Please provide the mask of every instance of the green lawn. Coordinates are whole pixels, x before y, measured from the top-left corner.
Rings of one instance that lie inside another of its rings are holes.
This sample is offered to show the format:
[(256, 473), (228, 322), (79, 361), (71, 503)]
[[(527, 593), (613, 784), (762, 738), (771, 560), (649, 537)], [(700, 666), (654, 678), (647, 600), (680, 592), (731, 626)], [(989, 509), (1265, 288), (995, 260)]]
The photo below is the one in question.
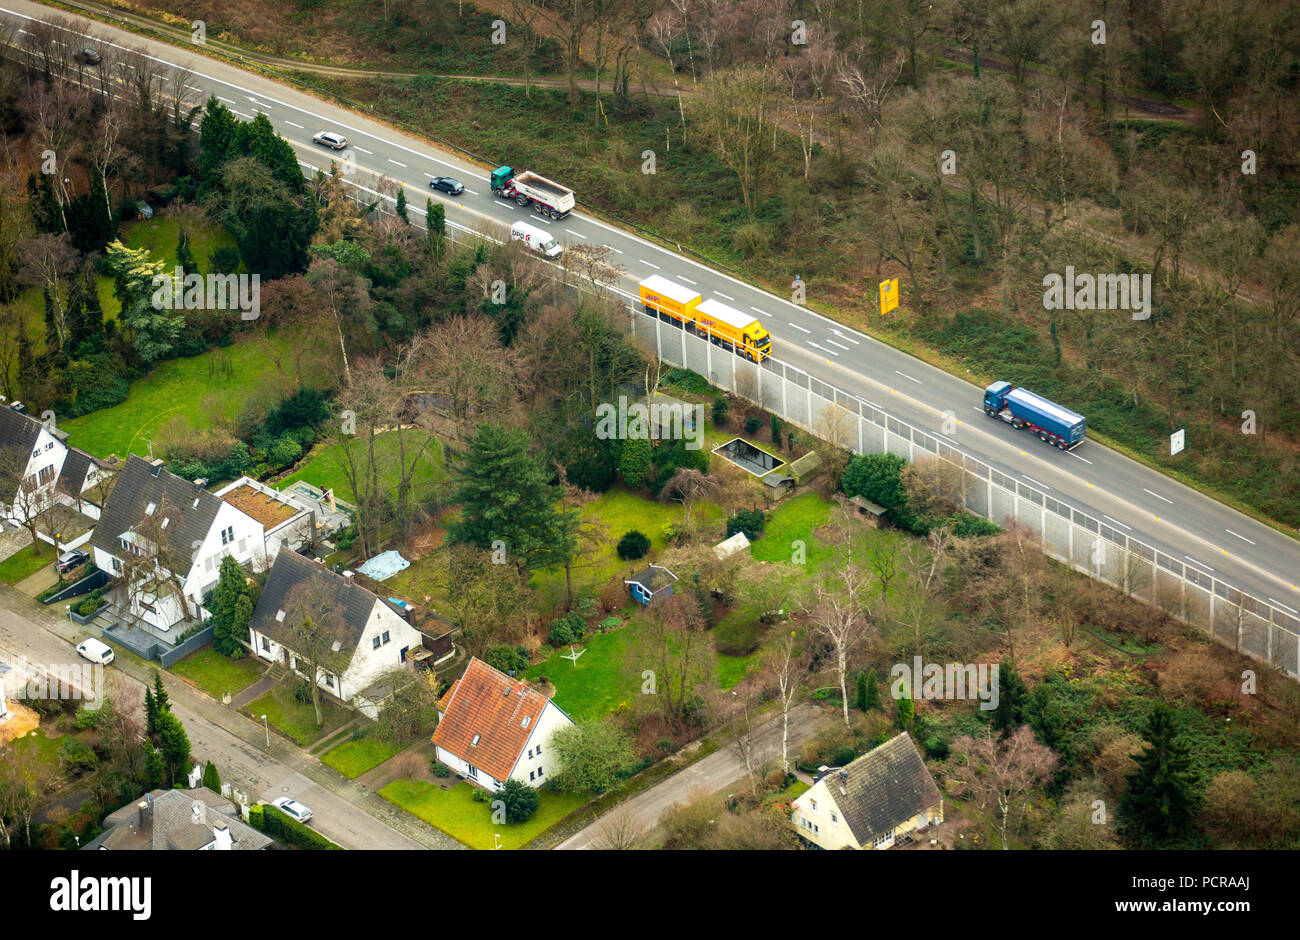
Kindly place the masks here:
[[(659, 503), (633, 493), (620, 483), (582, 508), (582, 518), (603, 523), (606, 527), (607, 537), (595, 565), (574, 569), (575, 594), (583, 589), (602, 584), (612, 576), (648, 564), (666, 545), (662, 530), (670, 523), (681, 523), (685, 516), (684, 506), (676, 502)], [(543, 609), (550, 609), (563, 600), (565, 580), (563, 569), (536, 572), (533, 579)], [(620, 538), (631, 529), (639, 530), (651, 540), (651, 554), (638, 562), (627, 562), (618, 558), (615, 548)], [(693, 518), (718, 523), (718, 541), (722, 538), (722, 510), (714, 505), (697, 504), (693, 509)]]
[(37, 762), (58, 768), (58, 750), (63, 737), (49, 738), (42, 729), (37, 728), (23, 736), (9, 743), (6, 747), (11, 749), (16, 753), (22, 754), (34, 752)]
[(316, 727), (313, 706), (299, 704), (293, 700), (291, 692), (283, 685), (245, 706), (244, 712), (258, 722), (264, 713), (269, 723), (304, 746), (316, 741), (341, 726), (353, 717), (353, 712), (327, 701), (322, 701), (323, 726)]
[(721, 689), (731, 689), (752, 671), (758, 669), (761, 656), (761, 650), (746, 656), (733, 656), (718, 654), (714, 673), (716, 682)]
[(29, 544), (0, 563), (0, 581), (10, 584), (15, 584), (34, 574), (54, 561), (54, 547), (42, 544), (41, 554), (37, 555), (34, 546)]
[(491, 802), (475, 802), (471, 796), (475, 788), (463, 781), (446, 791), (425, 781), (403, 779), (392, 782), (378, 791), (384, 798), (465, 844), (477, 849), (493, 849), (497, 843), (493, 834), (500, 836), (500, 847), (510, 849), (520, 848), (536, 838), (553, 825), (586, 803), (587, 796), (539, 790), (539, 808), (531, 819), (521, 824), (492, 824)]
[(211, 696), (219, 699), (226, 693), (235, 694), (254, 682), (263, 672), (264, 664), (257, 657), (246, 655), (238, 660), (232, 660), (223, 655), (215, 653), (211, 645), (205, 645), (172, 665), (169, 671), (192, 682), (199, 688)]
[(625, 663), (634, 650), (637, 632), (642, 626), (634, 620), (621, 628), (592, 636), (575, 646), (588, 650), (575, 663), (561, 655), (567, 648), (544, 662), (530, 667), (525, 674), (528, 681), (546, 676), (556, 686), (555, 703), (579, 724), (600, 718), (608, 714), (621, 703), (630, 703), (640, 692), (641, 677), (639, 672), (625, 669)]
[(355, 779), (397, 754), (402, 746), (379, 740), (371, 735), (355, 740), (350, 740), (333, 747), (321, 757), (322, 762), (332, 767), (349, 778)]
[(147, 456), (153, 434), (176, 415), (183, 415), (196, 430), (210, 426), (209, 405), (232, 422), (263, 387), (274, 386), (278, 398), (278, 382), (273, 365), (256, 340), (245, 339), (228, 347), (214, 349), (197, 356), (161, 362), (147, 375), (132, 383), (126, 400), (118, 405), (59, 423), (62, 429), (69, 433), (78, 446), (103, 459), (114, 453), (122, 458), (131, 453)]
[[(275, 485), (281, 489), (299, 480), (303, 480), (322, 489), (331, 488), (340, 499), (355, 503), (355, 496), (345, 474), (346, 458), (342, 444), (319, 445), (298, 470)], [(441, 443), (435, 438), (426, 451), (413, 477), (417, 492), (427, 492), (428, 488), (449, 478)], [(393, 464), (398, 455), (397, 438), (391, 434), (380, 434), (375, 441), (376, 451), (381, 459), (380, 468), (387, 468), (387, 475), (382, 482), (395, 489), (400, 475)], [(416, 440), (427, 437), (425, 432), (414, 430), (407, 433), (406, 447), (419, 446)], [(364, 441), (358, 440), (352, 447), (364, 447)]]
[(791, 563), (794, 550), (794, 542), (801, 541), (806, 545), (806, 564), (813, 570), (832, 555), (830, 548), (812, 535), (815, 529), (826, 524), (833, 504), (811, 490), (778, 504), (767, 516), (763, 535), (751, 545), (751, 553), (754, 558), (765, 561)]

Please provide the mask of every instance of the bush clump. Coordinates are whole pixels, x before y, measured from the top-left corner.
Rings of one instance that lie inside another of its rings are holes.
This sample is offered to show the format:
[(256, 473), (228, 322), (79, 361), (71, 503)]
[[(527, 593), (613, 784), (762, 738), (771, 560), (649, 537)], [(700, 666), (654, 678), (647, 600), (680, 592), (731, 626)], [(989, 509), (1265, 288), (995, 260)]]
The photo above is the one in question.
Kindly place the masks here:
[(643, 533), (635, 529), (629, 531), (622, 536), (617, 544), (616, 551), (620, 559), (627, 561), (643, 558), (648, 552), (650, 548), (650, 539)]

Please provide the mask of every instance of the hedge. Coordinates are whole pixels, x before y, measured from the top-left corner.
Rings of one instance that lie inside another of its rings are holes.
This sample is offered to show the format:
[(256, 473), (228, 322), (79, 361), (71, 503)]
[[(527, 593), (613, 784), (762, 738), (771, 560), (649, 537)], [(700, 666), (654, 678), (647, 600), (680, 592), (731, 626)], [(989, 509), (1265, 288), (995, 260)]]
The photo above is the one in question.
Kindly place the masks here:
[(304, 849), (341, 850), (341, 847), (307, 826), (293, 819), (275, 807), (268, 804), (250, 807), (249, 824), (282, 841)]

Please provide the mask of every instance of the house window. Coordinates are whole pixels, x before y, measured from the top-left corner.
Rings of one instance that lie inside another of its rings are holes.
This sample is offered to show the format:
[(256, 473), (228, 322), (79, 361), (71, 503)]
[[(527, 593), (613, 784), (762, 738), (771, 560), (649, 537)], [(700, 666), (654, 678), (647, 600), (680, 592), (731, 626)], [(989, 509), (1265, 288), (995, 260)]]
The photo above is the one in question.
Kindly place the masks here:
[(332, 676), (326, 674), (324, 677), (325, 684), (328, 688), (333, 689), (334, 685), (334, 680)]
[(478, 770), (475, 766), (471, 764), (467, 764), (467, 776), (471, 778), (476, 780), (478, 777)]
[(532, 759), (534, 755), (534, 753), (533, 749), (529, 749), (527, 753), (528, 759)]
[(122, 563), (120, 559), (114, 558), (112, 560), (112, 564), (114, 572), (117, 573), (122, 570)]
[(384, 631), (382, 635), (382, 643), (385, 645), (390, 642), (390, 635), (389, 631)]
[(381, 644), (381, 640), (379, 636), (372, 639), (372, 648), (376, 650), (380, 648)]
[(830, 812), (831, 823), (838, 823), (838, 818), (835, 812)]
[(874, 844), (877, 849), (889, 842), (893, 840), (893, 833), (891, 830), (876, 837)]
[(815, 800), (810, 799), (809, 804), (810, 804), (810, 808), (813, 813), (817, 812), (817, 804)]
[(534, 781), (535, 776), (534, 772), (530, 771), (529, 776), (529, 778), (530, 782)]
[(262, 650), (269, 652), (271, 648), (269, 641), (264, 635), (261, 639)]
[(54, 445), (53, 441), (46, 444), (44, 449), (47, 451), (53, 449)]
[(41, 469), (38, 473), (38, 485), (42, 486), (46, 484), (54, 478), (55, 468), (51, 465)]
[(539, 779), (544, 775), (544, 769), (541, 767), (539, 767), (536, 772)]
[(542, 746), (539, 744), (536, 748), (536, 752), (538, 756), (540, 756), (542, 752)]

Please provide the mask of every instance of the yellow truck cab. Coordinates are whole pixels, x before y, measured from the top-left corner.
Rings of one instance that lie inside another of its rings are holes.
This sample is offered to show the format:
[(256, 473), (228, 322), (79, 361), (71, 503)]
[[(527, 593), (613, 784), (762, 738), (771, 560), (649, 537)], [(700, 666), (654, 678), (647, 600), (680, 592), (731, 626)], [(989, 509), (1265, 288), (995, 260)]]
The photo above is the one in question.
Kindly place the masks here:
[(772, 353), (770, 335), (756, 318), (711, 298), (696, 305), (696, 322), (699, 329), (717, 340), (722, 340), (734, 344), (736, 351), (754, 361), (761, 361)]

